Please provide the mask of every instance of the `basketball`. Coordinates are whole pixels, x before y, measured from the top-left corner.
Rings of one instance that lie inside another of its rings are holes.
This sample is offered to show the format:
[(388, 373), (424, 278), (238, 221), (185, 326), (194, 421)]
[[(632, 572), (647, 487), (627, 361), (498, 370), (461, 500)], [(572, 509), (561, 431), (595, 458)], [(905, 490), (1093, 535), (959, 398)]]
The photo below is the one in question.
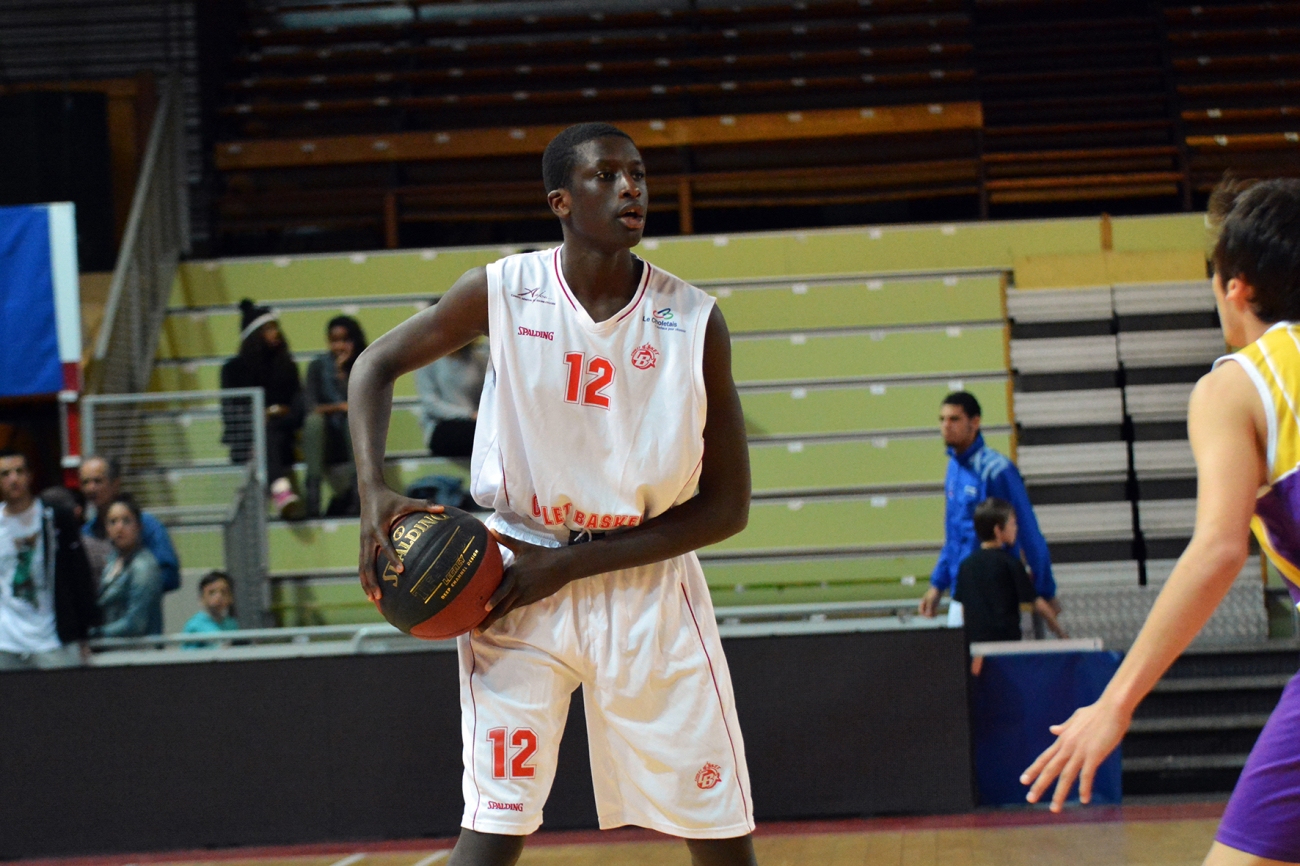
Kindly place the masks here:
[(390, 536), (404, 569), (399, 574), (381, 553), (376, 558), (375, 568), (383, 592), (376, 605), (388, 622), (407, 634), (427, 640), (449, 639), (470, 631), (487, 616), (484, 606), (501, 582), (503, 567), (499, 548), (482, 522), (464, 511), (449, 506), (441, 513), (414, 512), (402, 516), (391, 525)]

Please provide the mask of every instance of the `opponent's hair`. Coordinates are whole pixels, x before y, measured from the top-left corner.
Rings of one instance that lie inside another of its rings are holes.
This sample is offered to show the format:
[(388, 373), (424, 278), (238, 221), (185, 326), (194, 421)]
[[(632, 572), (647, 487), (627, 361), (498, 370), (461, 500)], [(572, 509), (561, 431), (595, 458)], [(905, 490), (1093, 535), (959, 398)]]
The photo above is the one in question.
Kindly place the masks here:
[(957, 391), (948, 394), (943, 400), (941, 405), (952, 405), (960, 407), (966, 414), (969, 418), (976, 418), (981, 416), (981, 408), (977, 399), (970, 393), (963, 391)]
[(589, 122), (571, 126), (563, 130), (549, 142), (543, 154), (542, 165), (543, 180), (548, 193), (558, 189), (567, 187), (571, 180), (576, 161), (576, 149), (589, 141), (607, 137), (621, 137), (633, 141), (629, 135), (611, 124), (600, 122)]
[(233, 580), (227, 573), (217, 570), (212, 570), (200, 580), (198, 587), (198, 591), (200, 595), (210, 585), (218, 581), (225, 581), (233, 592)]
[(1209, 210), (1210, 223), (1219, 227), (1219, 235), (1212, 254), (1214, 267), (1224, 284), (1235, 278), (1241, 279), (1255, 289), (1251, 309), (1265, 323), (1300, 320), (1300, 179), (1245, 181), (1226, 175), (1211, 196)]
[(982, 542), (987, 542), (995, 540), (995, 528), (1005, 528), (1009, 520), (1014, 514), (1014, 510), (1010, 503), (995, 497), (989, 497), (976, 506), (973, 517), (975, 531), (978, 539)]

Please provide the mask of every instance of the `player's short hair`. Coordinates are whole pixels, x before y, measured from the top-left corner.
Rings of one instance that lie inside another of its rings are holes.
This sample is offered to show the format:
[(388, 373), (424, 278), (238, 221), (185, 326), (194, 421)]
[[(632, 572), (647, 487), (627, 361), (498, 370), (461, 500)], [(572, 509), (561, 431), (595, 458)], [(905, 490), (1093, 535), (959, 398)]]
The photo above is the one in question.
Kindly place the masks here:
[(1238, 180), (1229, 176), (1222, 181), (1211, 196), (1209, 211), (1211, 223), (1218, 225), (1219, 235), (1212, 254), (1214, 268), (1224, 283), (1239, 277), (1254, 289), (1252, 308), (1261, 321), (1268, 323), (1300, 319), (1300, 180), (1288, 178), (1255, 182)]
[(975, 531), (978, 539), (982, 542), (987, 542), (995, 540), (995, 528), (1005, 528), (1009, 520), (1014, 514), (1014, 509), (1007, 501), (994, 497), (989, 497), (977, 505), (973, 517)]
[(219, 581), (225, 581), (233, 592), (233, 580), (228, 574), (222, 571), (214, 570), (204, 576), (199, 582), (198, 591), (200, 595), (210, 585)]
[(543, 154), (542, 165), (543, 180), (548, 192), (567, 187), (571, 180), (576, 161), (577, 148), (589, 141), (607, 137), (621, 137), (633, 141), (629, 135), (611, 124), (602, 122), (589, 122), (570, 126), (562, 131), (549, 142)]
[(968, 417), (972, 418), (981, 417), (981, 408), (977, 399), (970, 393), (963, 391), (957, 391), (948, 394), (943, 400), (941, 405), (952, 405), (960, 407)]

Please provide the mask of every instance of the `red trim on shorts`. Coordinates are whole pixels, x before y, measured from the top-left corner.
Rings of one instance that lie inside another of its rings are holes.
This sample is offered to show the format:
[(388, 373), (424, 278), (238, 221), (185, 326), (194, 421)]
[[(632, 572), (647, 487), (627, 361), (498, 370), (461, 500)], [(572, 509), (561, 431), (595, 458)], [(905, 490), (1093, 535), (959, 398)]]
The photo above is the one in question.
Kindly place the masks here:
[(508, 491), (508, 485), (506, 476), (506, 472), (504, 468), (503, 458), (499, 454), (499, 465), (501, 470), (502, 480), (502, 486), (508, 506), (510, 503), (510, 499)]
[(562, 246), (556, 248), (553, 257), (553, 261), (554, 271), (558, 282), (566, 298), (574, 309), (578, 309), (577, 305), (572, 297), (566, 284), (563, 278), (559, 262), (559, 257)]
[(701, 630), (684, 584), (679, 583), (686, 603), (709, 667), (710, 673), (714, 688), (722, 713), (722, 718), (724, 730), (727, 734), (733, 757), (733, 768), (737, 773), (737, 782), (744, 809), (748, 821), (749, 808), (738, 772), (739, 764), (732, 735), (727, 724), (727, 717), (724, 703), (721, 696), (712, 661), (703, 638)]
[(467, 637), (467, 648), (471, 658), (471, 669), (468, 680), (473, 714), (471, 741), (471, 776), (475, 789), (476, 799), (475, 810), (470, 823), (476, 823), (478, 811), (481, 805), (481, 793), (478, 785), (476, 772), (477, 766), (476, 754), (477, 736), (477, 709), (472, 680), (476, 667), (476, 657), (473, 651), (471, 639)]

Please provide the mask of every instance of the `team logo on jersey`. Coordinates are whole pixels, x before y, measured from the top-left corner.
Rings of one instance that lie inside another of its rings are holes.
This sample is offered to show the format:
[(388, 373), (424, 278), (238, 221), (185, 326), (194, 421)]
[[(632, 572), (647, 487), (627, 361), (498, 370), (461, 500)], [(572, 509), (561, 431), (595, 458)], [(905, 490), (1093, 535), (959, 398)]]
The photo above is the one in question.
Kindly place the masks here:
[(548, 305), (555, 305), (555, 301), (545, 294), (544, 288), (526, 288), (519, 292), (511, 296), (527, 302), (542, 303)]
[(631, 362), (635, 368), (644, 370), (655, 367), (659, 354), (658, 350), (647, 343), (633, 351), (631, 358)]
[(652, 323), (661, 330), (683, 332), (685, 329), (681, 327), (675, 319), (675, 315), (669, 306), (661, 309), (653, 311), (652, 315), (643, 317), (643, 321)]
[(718, 765), (711, 763), (707, 763), (695, 774), (695, 782), (698, 788), (705, 790), (713, 789), (721, 780), (721, 769)]

